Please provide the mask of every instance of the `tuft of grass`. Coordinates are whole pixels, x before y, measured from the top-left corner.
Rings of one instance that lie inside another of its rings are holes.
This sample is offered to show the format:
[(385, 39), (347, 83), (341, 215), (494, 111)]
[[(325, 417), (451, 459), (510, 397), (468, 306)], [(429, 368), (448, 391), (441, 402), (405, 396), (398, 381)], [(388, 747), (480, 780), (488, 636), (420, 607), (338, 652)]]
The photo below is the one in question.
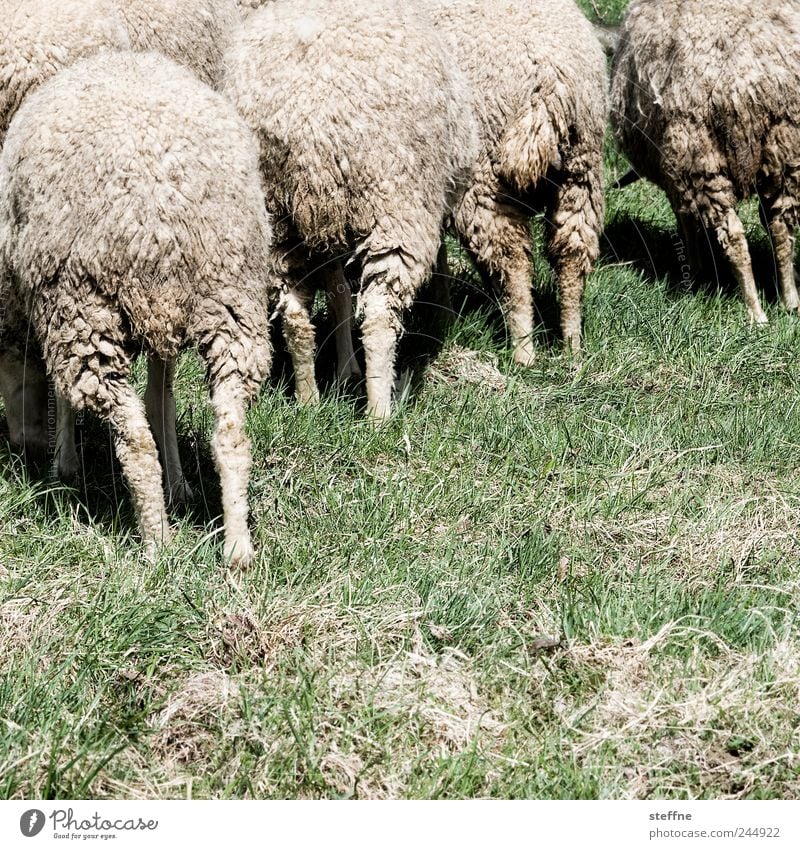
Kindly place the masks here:
[(577, 0), (577, 4), (592, 21), (607, 25), (614, 25), (619, 23), (624, 15), (629, 0)]

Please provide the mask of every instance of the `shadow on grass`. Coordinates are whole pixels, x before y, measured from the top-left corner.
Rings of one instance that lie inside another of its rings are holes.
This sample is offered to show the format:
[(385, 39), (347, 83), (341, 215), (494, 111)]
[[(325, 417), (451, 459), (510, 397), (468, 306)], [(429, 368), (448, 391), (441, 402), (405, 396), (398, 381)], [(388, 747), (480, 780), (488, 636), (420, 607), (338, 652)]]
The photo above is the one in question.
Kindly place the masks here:
[[(706, 269), (690, 269), (686, 246), (680, 230), (676, 225), (672, 228), (625, 211), (621, 211), (607, 222), (601, 241), (601, 263), (627, 263), (651, 280), (666, 280), (671, 293), (676, 296), (691, 293), (715, 293), (720, 291), (733, 296), (738, 295), (738, 288), (729, 265), (714, 237), (701, 237), (703, 249), (701, 257)], [(754, 275), (758, 289), (768, 303), (778, 303), (777, 268), (769, 239), (764, 235), (748, 239)]]
[[(500, 291), (490, 282), (484, 282), (464, 256), (459, 256), (455, 269), (451, 269), (449, 304), (443, 301), (441, 281), (434, 278), (419, 294), (412, 309), (403, 314), (403, 331), (397, 349), (396, 372), (402, 381), (410, 382), (411, 392), (406, 402), (413, 406), (423, 384), (428, 366), (438, 357), (449, 338), (466, 324), (478, 321), (489, 331), (492, 349), (499, 351), (510, 348), (510, 339), (501, 307)], [(352, 403), (357, 413), (364, 414), (366, 406), (366, 388), (363, 379), (358, 385), (341, 387), (337, 382), (335, 318), (328, 309), (319, 308), (315, 313), (316, 351), (315, 371), (320, 392), (324, 395), (340, 392), (343, 401)], [(548, 287), (549, 275), (542, 291), (534, 294), (539, 323), (536, 329), (536, 345), (546, 350), (559, 344), (558, 307), (554, 293)], [(273, 367), (269, 383), (271, 388), (291, 398), (294, 394), (294, 379), (291, 359), (282, 334), (280, 320), (276, 320), (272, 331)], [(353, 348), (362, 373), (367, 372), (359, 322), (353, 322)], [(357, 283), (353, 283), (353, 290), (357, 292)]]
[[(63, 499), (73, 499), (90, 523), (110, 534), (121, 528), (136, 530), (137, 522), (127, 485), (115, 453), (111, 428), (89, 413), (79, 418), (76, 430), (76, 444), (81, 465), (78, 483), (71, 487), (49, 479), (49, 463), (25, 461), (10, 449), (5, 420), (0, 425), (0, 468), (4, 475), (21, 478), (37, 490), (34, 501), (48, 518), (57, 518)], [(194, 493), (194, 501), (184, 509), (167, 509), (172, 519), (183, 518), (199, 530), (222, 526), (222, 505), (219, 481), (207, 436), (193, 429), (188, 432), (178, 424), (179, 450), (187, 480)]]

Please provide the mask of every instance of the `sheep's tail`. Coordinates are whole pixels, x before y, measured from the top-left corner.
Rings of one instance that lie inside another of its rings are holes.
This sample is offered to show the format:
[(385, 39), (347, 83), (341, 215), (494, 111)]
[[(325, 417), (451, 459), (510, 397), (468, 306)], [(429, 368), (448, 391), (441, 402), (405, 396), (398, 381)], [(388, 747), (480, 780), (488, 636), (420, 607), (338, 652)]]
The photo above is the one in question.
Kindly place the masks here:
[(509, 126), (500, 143), (499, 160), (496, 168), (498, 175), (510, 185), (523, 192), (534, 189), (545, 176), (550, 167), (558, 168), (560, 164), (559, 144), (563, 135), (555, 125), (545, 100), (541, 99), (529, 105)]

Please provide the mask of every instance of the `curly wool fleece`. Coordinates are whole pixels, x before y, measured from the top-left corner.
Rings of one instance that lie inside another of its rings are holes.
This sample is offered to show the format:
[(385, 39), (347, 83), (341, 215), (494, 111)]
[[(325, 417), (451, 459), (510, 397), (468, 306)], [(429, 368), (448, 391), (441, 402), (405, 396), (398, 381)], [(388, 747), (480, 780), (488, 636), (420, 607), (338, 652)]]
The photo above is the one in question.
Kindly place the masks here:
[(56, 390), (73, 408), (92, 410), (114, 425), (118, 455), (131, 489), (143, 536), (151, 546), (168, 535), (159, 461), (142, 403), (130, 385), (132, 359), (142, 350), (168, 363), (184, 345), (195, 344), (206, 363), (216, 424), (213, 446), (222, 483), (227, 556), (245, 562), (252, 556), (247, 521), (246, 489), (251, 456), (243, 428), (246, 404), (266, 377), (270, 362), (268, 331), (269, 228), (254, 139), (231, 105), (186, 70), (154, 53), (103, 53), (60, 72), (26, 99), (10, 126), (0, 160), (0, 297), (7, 307), (0, 333), (0, 348), (7, 350), (14, 335), (33, 327)]
[(215, 87), (221, 80), (223, 56), (240, 18), (234, 0), (62, 0), (0, 0), (0, 20), (3, 24), (0, 34), (0, 147), (10, 121), (27, 94), (59, 70), (105, 49), (157, 51), (188, 67), (202, 80)]
[(220, 85), (223, 74), (223, 57), (231, 42), (234, 30), (239, 22), (239, 14), (235, 0), (142, 0), (115, 0), (117, 9), (125, 24), (134, 50), (155, 50), (190, 69), (203, 81), (216, 88)]
[(659, 184), (666, 192), (684, 231), (691, 264), (699, 271), (703, 243), (715, 242), (729, 260), (753, 322), (767, 323), (757, 294), (745, 232), (735, 210), (736, 202), (756, 193), (775, 248), (782, 298), (787, 309), (798, 310), (800, 302), (795, 282), (793, 229), (800, 225), (800, 5), (794, 0), (763, 0), (757, 3), (742, 3), (737, 0), (638, 0), (629, 7), (613, 69), (612, 119), (618, 141), (638, 172)]
[(130, 40), (124, 23), (118, 14), (115, 0), (0, 0), (0, 18), (2, 25), (0, 32), (0, 147), (3, 142), (10, 121), (28, 93), (59, 70), (105, 49), (125, 49), (130, 47)]

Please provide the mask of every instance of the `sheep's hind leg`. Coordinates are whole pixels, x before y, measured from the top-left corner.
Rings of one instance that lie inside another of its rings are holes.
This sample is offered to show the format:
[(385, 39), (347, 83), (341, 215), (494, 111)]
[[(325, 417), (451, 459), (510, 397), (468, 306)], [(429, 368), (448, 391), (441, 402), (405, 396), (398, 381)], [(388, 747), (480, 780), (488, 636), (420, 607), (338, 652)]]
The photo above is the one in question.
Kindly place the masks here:
[(565, 170), (559, 174), (559, 183), (554, 187), (547, 211), (548, 251), (558, 282), (562, 339), (567, 350), (574, 354), (580, 352), (582, 335), (582, 304), (586, 278), (599, 254), (599, 238), (602, 227), (603, 211), (602, 184), (599, 161), (592, 167), (586, 164), (583, 157), (577, 157), (575, 162), (564, 162)]
[(148, 557), (154, 558), (158, 546), (169, 544), (171, 536), (162, 487), (162, 472), (154, 439), (148, 423), (144, 404), (126, 378), (117, 376), (113, 378), (93, 370), (83, 370), (71, 386), (57, 385), (57, 390), (67, 397), (75, 408), (84, 406), (94, 410), (102, 419), (110, 423), (114, 430), (116, 453), (131, 493), (143, 541)]
[(731, 207), (717, 225), (717, 232), (721, 247), (731, 264), (746, 306), (751, 323), (758, 325), (768, 325), (768, 319), (762, 308), (756, 286), (752, 268), (752, 263), (744, 229), (736, 213), (735, 209)]
[(770, 217), (769, 224), (769, 230), (772, 240), (777, 266), (777, 270), (782, 302), (787, 311), (794, 312), (800, 311), (800, 298), (797, 287), (797, 280), (794, 265), (795, 241), (793, 231), (781, 216)]
[(107, 388), (112, 400), (106, 416), (114, 428), (116, 453), (132, 494), (143, 540), (149, 556), (154, 557), (158, 545), (165, 545), (172, 539), (162, 487), (162, 472), (154, 439), (148, 423), (144, 404), (128, 381), (107, 381)]
[(353, 314), (352, 291), (341, 264), (338, 259), (334, 265), (324, 269), (325, 286), (330, 307), (334, 318), (337, 355), (337, 382), (344, 385), (358, 383), (364, 378), (356, 357), (353, 345)]
[(171, 359), (166, 361), (151, 355), (148, 359), (148, 381), (145, 393), (145, 405), (148, 419), (152, 428), (164, 467), (168, 505), (173, 508), (185, 508), (193, 499), (193, 493), (185, 479), (179, 453), (176, 428), (176, 405), (173, 391), (175, 371), (175, 361)]
[(280, 299), (279, 310), (282, 318), (284, 335), (293, 363), (295, 382), (295, 395), (300, 404), (316, 404), (319, 400), (319, 393), (315, 373), (315, 359), (316, 347), (315, 330), (311, 317), (314, 294), (313, 288), (298, 284), (289, 289)]
[(75, 437), (75, 413), (68, 400), (56, 390), (56, 427), (55, 452), (50, 476), (69, 485), (77, 484), (80, 473), (80, 464), (77, 451)]
[(751, 258), (744, 229), (735, 209), (735, 195), (732, 185), (720, 176), (713, 184), (693, 193), (693, 200), (701, 211), (701, 217), (704, 224), (715, 232), (721, 248), (731, 266), (749, 315), (751, 324), (764, 325), (769, 323), (760, 302), (753, 273)]
[(249, 476), (252, 463), (250, 445), (244, 426), (248, 399), (248, 395), (236, 372), (211, 385), (211, 401), (215, 416), (215, 428), (212, 444), (215, 462), (221, 483), (225, 537), (224, 557), (228, 564), (235, 567), (246, 567), (252, 562), (254, 554), (248, 524), (248, 506), (247, 495)]
[(481, 273), (499, 279), (504, 301), (504, 310), (513, 346), (513, 360), (524, 367), (534, 365), (535, 355), (532, 338), (533, 330), (533, 308), (531, 258), (531, 242), (527, 217), (514, 207), (498, 203), (495, 197), (488, 201), (484, 189), (473, 188), (467, 193), (456, 215), (456, 227), (465, 245), (472, 254)]
[(421, 287), (435, 260), (436, 244), (432, 241), (430, 260), (420, 259), (401, 249), (384, 250), (366, 245), (363, 249), (364, 259), (362, 265), (362, 290), (357, 311), (363, 316), (362, 335), (366, 364), (367, 412), (370, 418), (376, 423), (389, 419), (393, 408), (392, 399), (395, 381), (395, 361), (398, 341), (402, 330), (402, 310), (409, 305)]
[(758, 178), (759, 209), (762, 221), (771, 238), (781, 299), (786, 311), (800, 312), (800, 296), (798, 292), (799, 277), (795, 269), (795, 230), (800, 224), (800, 161), (785, 158), (786, 150), (800, 150), (800, 130), (796, 126), (780, 122), (772, 128), (764, 146), (764, 159)]
[(395, 360), (399, 329), (399, 318), (390, 305), (390, 298), (384, 285), (377, 285), (363, 292), (361, 306), (363, 313), (362, 335), (366, 361), (367, 403), (368, 414), (375, 421), (385, 420), (392, 414), (392, 396), (395, 378)]

